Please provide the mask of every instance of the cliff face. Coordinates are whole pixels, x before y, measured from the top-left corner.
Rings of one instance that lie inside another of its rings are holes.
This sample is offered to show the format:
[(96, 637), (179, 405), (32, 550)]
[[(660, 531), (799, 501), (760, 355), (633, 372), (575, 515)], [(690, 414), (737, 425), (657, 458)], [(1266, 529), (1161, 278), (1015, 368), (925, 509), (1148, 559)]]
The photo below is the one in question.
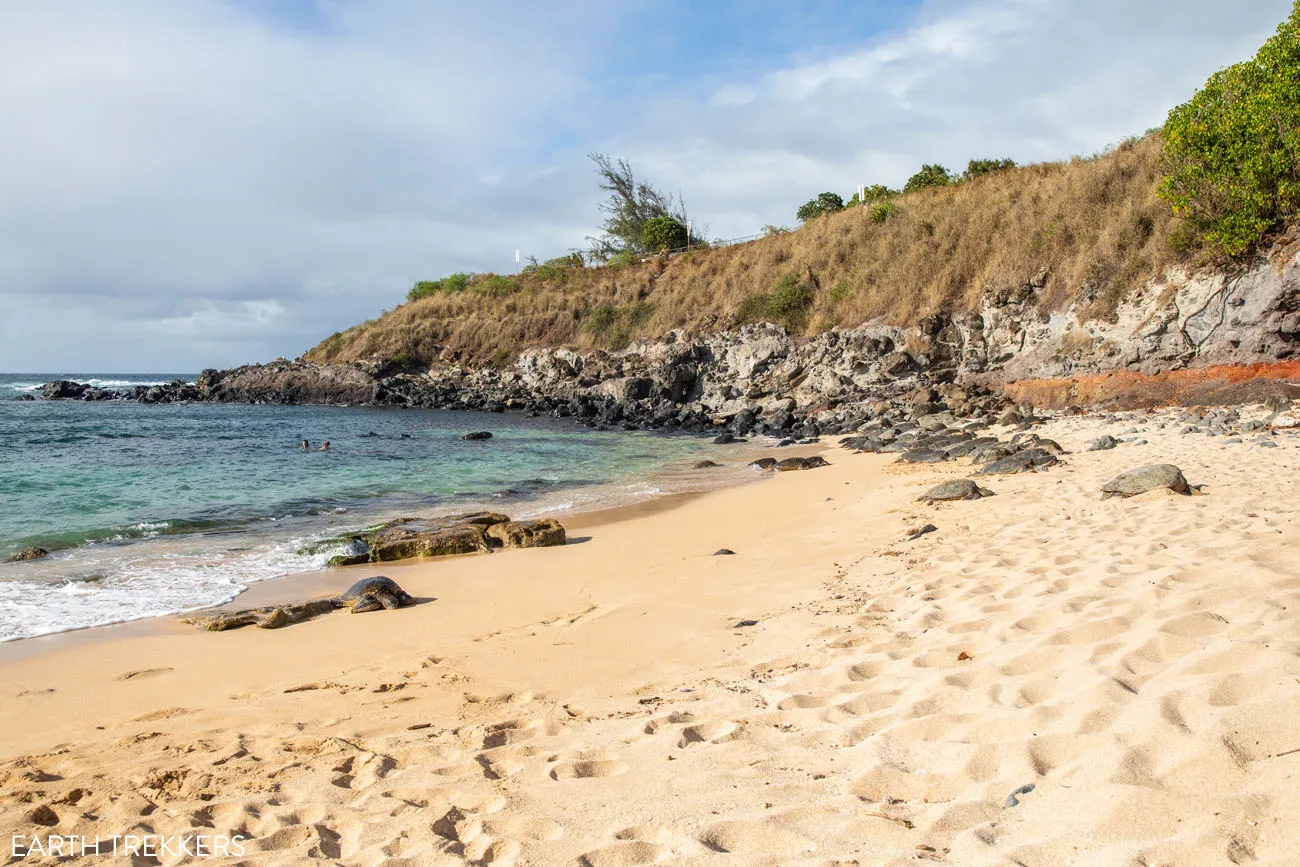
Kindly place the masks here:
[(371, 404), (378, 401), (381, 390), (373, 371), (354, 365), (307, 365), (281, 359), (271, 363), (246, 366), (227, 371), (209, 369), (202, 372), (196, 382), (200, 400), (219, 402), (285, 404)]
[(1290, 362), (1300, 344), (1300, 258), (1292, 247), (1278, 246), (1274, 255), (1236, 273), (1170, 271), (1123, 299), (1113, 319), (1079, 321), (1075, 308), (1048, 314), (1040, 303), (1045, 274), (1009, 292), (986, 295), (976, 312), (952, 316), (934, 314), (909, 327), (873, 325), (828, 331), (804, 340), (773, 324), (758, 324), (691, 339), (677, 333), (656, 342), (638, 342), (619, 352), (554, 348), (527, 350), (507, 369), (441, 364), (426, 372), (386, 375), (382, 365), (325, 365), (287, 361), (203, 374), (197, 386), (202, 399), (278, 403), (339, 403), (496, 410), (513, 409), (581, 418), (593, 424), (804, 435), (852, 430), (875, 414), (901, 406), (915, 416), (947, 410), (960, 414), (996, 411), (1009, 401), (1003, 392), (1043, 405), (1093, 401), (1130, 406), (1176, 399), (1184, 402), (1277, 392), (1300, 395), (1300, 389), (1287, 383), (1300, 366)]

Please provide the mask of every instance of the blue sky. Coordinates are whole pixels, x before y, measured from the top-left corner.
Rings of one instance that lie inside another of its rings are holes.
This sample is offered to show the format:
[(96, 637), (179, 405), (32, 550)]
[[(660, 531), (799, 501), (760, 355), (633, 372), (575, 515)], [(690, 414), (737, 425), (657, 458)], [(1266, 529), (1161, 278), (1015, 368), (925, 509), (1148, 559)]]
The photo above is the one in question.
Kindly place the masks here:
[(582, 245), (598, 224), (600, 194), (586, 154), (594, 150), (625, 157), (655, 185), (680, 193), (714, 238), (752, 234), (768, 223), (791, 224), (797, 205), (824, 189), (847, 195), (860, 183), (900, 183), (924, 161), (960, 168), (970, 157), (1007, 155), (1025, 163), (1089, 153), (1157, 124), (1216, 69), (1249, 56), (1291, 10), (1291, 0), (1140, 0), (887, 0), (883, 2), (654, 2), (650, 0), (442, 3), (413, 0), (110, 0), (7, 0), (0, 36), (0, 280), (0, 370), (181, 370), (297, 355), (327, 335), (397, 304), (413, 281), (459, 270), (510, 272), (516, 248), (545, 258)]

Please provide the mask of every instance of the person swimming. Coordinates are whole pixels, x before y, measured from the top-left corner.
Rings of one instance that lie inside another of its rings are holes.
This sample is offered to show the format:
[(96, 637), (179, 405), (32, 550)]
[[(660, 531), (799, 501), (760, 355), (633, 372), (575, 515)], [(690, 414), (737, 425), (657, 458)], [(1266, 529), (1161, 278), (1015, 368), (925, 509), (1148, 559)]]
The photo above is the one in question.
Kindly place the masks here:
[(306, 439), (301, 440), (301, 449), (305, 451), (310, 449), (310, 442)]
[(330, 440), (325, 440), (323, 444), (320, 448), (321, 451), (326, 451), (330, 449)]

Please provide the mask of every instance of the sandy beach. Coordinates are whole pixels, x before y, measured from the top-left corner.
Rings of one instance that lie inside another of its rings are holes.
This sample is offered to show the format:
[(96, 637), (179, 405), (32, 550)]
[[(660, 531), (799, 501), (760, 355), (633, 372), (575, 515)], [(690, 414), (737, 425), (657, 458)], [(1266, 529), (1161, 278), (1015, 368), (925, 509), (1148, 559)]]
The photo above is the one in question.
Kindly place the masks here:
[[(15, 854), (11, 839), (55, 836), (240, 835), (239, 850), (202, 858), (186, 853), (100, 855), (89, 862), (124, 864), (605, 865), (1130, 865), (1295, 864), (1300, 850), (1300, 728), (1299, 441), (1281, 432), (1274, 447), (1181, 431), (1181, 409), (1149, 414), (1061, 416), (1034, 430), (1065, 447), (1063, 463), (1039, 472), (980, 479), (997, 496), (929, 506), (916, 498), (934, 483), (972, 474), (970, 462), (900, 466), (893, 455), (851, 454), (829, 443), (784, 454), (823, 454), (832, 465), (610, 515), (568, 520), (570, 545), (374, 568), (359, 567), (263, 585), (239, 603), (340, 591), (356, 579), (383, 571), (421, 601), (416, 606), (361, 615), (340, 612), (283, 629), (205, 633), (172, 619), (7, 650), (0, 671), (0, 823), (9, 863), (58, 863), (59, 857)], [(1099, 488), (1118, 473), (1150, 463), (1175, 463), (1201, 492), (1102, 500)], [(1110, 451), (1083, 451), (1102, 432), (1131, 440)], [(905, 541), (927, 522), (938, 531)]]

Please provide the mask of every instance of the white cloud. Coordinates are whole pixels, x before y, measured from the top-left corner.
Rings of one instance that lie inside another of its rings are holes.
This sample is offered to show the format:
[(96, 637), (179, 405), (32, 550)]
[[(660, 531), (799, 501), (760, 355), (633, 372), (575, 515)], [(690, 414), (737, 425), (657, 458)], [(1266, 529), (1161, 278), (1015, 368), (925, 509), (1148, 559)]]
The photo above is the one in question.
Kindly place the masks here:
[(1261, 0), (1246, 7), (1212, 0), (975, 0), (930, 3), (910, 26), (849, 51), (776, 68), (753, 80), (722, 83), (703, 106), (676, 101), (656, 107), (642, 124), (612, 133), (608, 148), (628, 155), (670, 189), (682, 189), (693, 210), (708, 219), (714, 236), (746, 236), (764, 223), (791, 224), (796, 206), (825, 189), (847, 196), (861, 183), (900, 184), (924, 162), (938, 162), (959, 171), (970, 158), (1010, 156), (1025, 163), (1091, 153), (1162, 122), (1169, 108), (1188, 98), (1216, 68), (1250, 57), (1291, 9), (1291, 0)]
[[(0, 36), (0, 297), (0, 369), (200, 367), (300, 353), (324, 335), (394, 304), (412, 280), (459, 270), (511, 270), (516, 247), (545, 257), (581, 244), (597, 223), (598, 191), (584, 153), (603, 149), (632, 159), (639, 173), (684, 197), (715, 236), (750, 235), (766, 223), (791, 223), (796, 205), (826, 188), (847, 194), (861, 182), (899, 183), (924, 160), (961, 168), (969, 157), (1010, 155), (1023, 162), (1088, 152), (1153, 125), (1218, 67), (1248, 56), (1290, 10), (1290, 0), (1229, 4), (1214, 0), (932, 0), (902, 29), (835, 54), (774, 61), (755, 77), (721, 82), (699, 98), (693, 81), (657, 80), (647, 101), (643, 84), (604, 80), (605, 62), (618, 54), (632, 8), (579, 0), (547, 4), (336, 0), (315, 5), (315, 21), (272, 20), (227, 0), (80, 2), (73, 0), (8, 0)], [(619, 100), (624, 83), (640, 96)]]

